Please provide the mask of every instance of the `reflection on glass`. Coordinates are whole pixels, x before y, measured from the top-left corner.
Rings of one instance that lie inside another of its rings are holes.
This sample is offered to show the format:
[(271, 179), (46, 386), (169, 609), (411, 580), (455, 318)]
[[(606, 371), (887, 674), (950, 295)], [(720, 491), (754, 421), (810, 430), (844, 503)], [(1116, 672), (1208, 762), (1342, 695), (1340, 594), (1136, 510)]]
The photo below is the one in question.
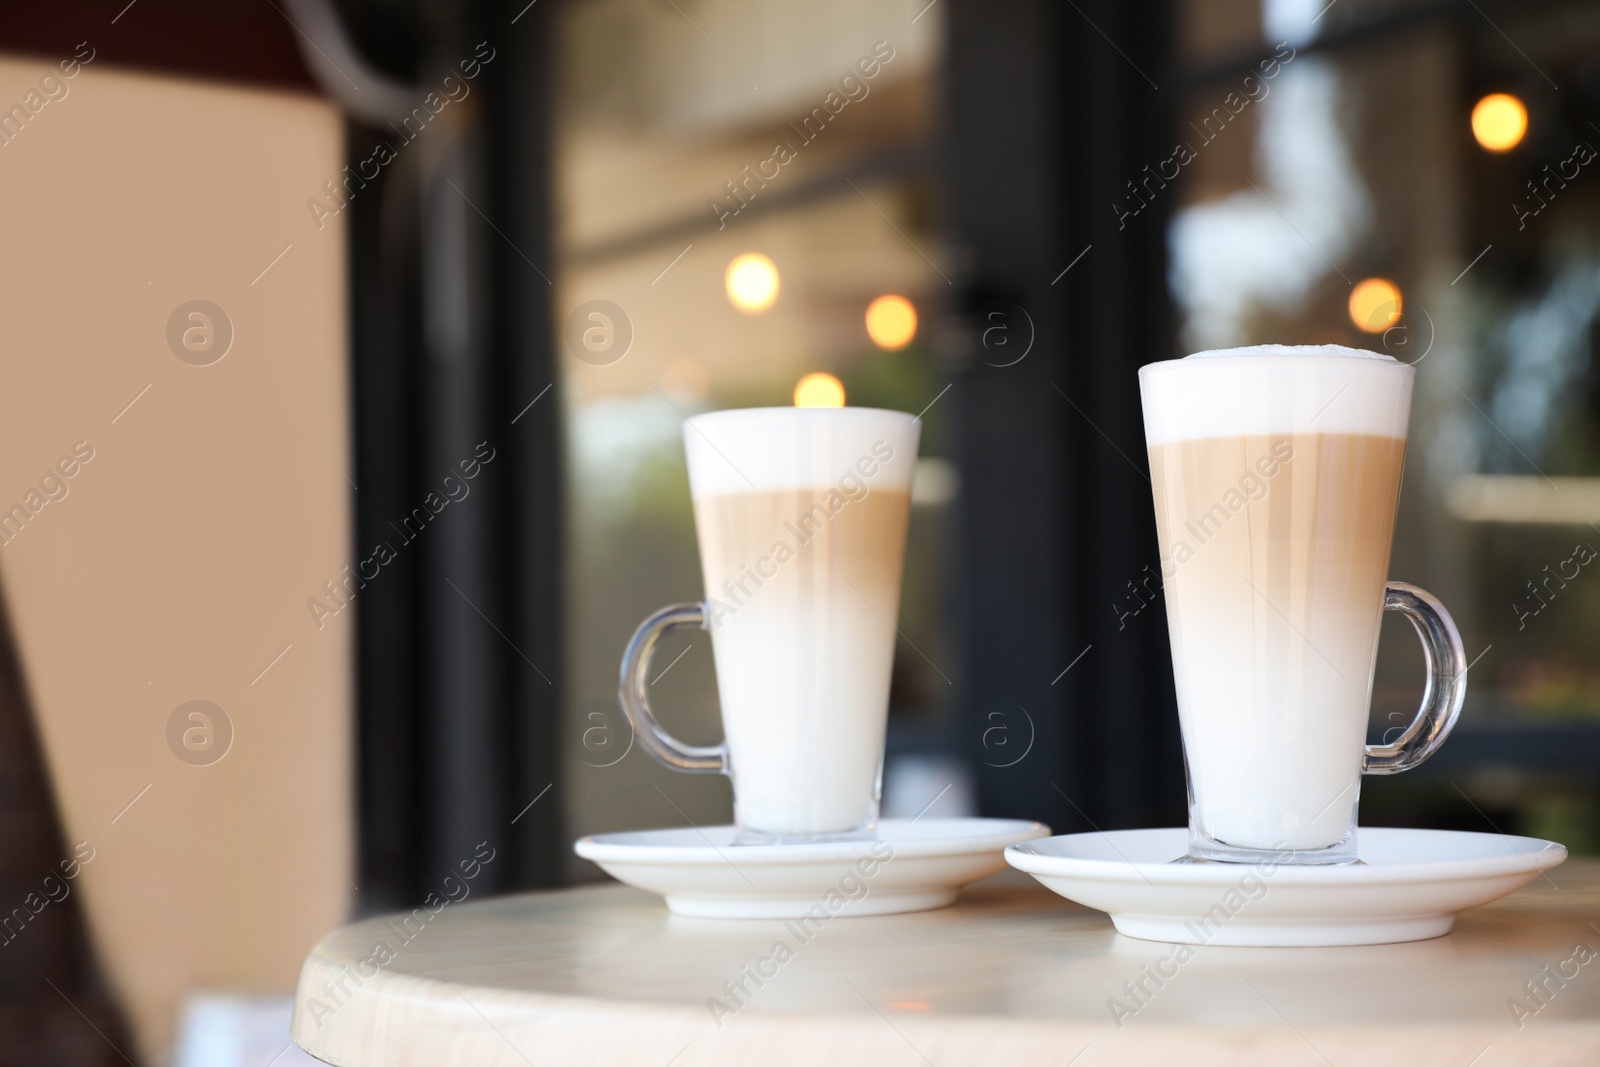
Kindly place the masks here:
[[(1300, 56), (1283, 64), (1269, 93), (1210, 137), (1184, 126), (1196, 158), (1185, 169), (1205, 177), (1213, 171), (1234, 172), (1240, 156), (1254, 151), (1255, 175), (1236, 191), (1178, 208), (1169, 231), (1171, 286), (1184, 318), (1184, 344), (1190, 351), (1249, 344), (1249, 324), (1263, 316), (1296, 313), (1314, 287), (1335, 271), (1367, 233), (1372, 212), (1368, 189), (1347, 145), (1342, 120), (1344, 96), (1335, 66), (1317, 57)], [(1234, 86), (1221, 84), (1193, 102), (1193, 113), (1209, 116)], [(1257, 133), (1252, 146), (1246, 116), (1253, 114)]]

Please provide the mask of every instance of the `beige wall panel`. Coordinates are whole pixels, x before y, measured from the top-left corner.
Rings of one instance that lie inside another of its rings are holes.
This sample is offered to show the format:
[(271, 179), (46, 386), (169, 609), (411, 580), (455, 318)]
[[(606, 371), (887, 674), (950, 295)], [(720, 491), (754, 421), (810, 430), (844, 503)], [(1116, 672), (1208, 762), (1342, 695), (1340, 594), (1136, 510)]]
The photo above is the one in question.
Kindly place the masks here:
[[(318, 230), (305, 202), (341, 171), (342, 129), (334, 110), (310, 98), (119, 73), (91, 62), (0, 147), (0, 189), (6, 220), (0, 268), (0, 510), (19, 504), (75, 445), (94, 456), (0, 550), (0, 572), (69, 845), (85, 841), (94, 853), (76, 882), (95, 944), (130, 1015), (144, 1059), (164, 1059), (180, 994), (191, 987), (289, 991), (305, 952), (347, 913), (352, 893), (351, 612), (343, 612), (318, 630), (306, 602), (345, 565), (350, 534), (345, 245), (339, 224)], [(169, 317), (189, 300), (210, 300), (231, 320), (233, 338), (225, 357), (204, 367), (177, 358), (167, 339)], [(234, 735), (225, 756), (204, 766), (183, 761), (168, 743), (168, 721), (180, 705), (200, 698), (223, 708)], [(54, 59), (0, 58), (0, 108), (27, 101)]]

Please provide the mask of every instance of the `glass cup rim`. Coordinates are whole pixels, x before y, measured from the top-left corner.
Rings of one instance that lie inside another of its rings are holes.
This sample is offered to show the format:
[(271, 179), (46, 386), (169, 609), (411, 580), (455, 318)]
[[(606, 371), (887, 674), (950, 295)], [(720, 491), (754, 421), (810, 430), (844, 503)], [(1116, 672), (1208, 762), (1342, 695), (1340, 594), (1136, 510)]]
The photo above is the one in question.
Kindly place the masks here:
[(800, 407), (786, 405), (778, 406), (721, 409), (688, 416), (686, 421), (699, 427), (722, 423), (779, 420), (809, 422), (874, 419), (888, 419), (893, 421), (916, 422), (918, 417), (894, 409), (854, 406), (830, 407)]

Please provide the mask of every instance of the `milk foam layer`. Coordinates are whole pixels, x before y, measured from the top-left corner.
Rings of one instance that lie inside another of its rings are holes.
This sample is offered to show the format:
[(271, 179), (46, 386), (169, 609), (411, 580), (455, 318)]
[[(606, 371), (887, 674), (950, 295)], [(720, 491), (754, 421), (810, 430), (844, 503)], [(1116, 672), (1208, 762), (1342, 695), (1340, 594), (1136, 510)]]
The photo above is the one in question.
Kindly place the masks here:
[(1276, 344), (1264, 344), (1223, 349), (1204, 350), (1183, 358), (1200, 359), (1236, 356), (1266, 356), (1296, 358), (1316, 357), (1320, 356), (1379, 360), (1393, 363), (1398, 361), (1386, 354), (1334, 344), (1297, 346)]
[(1243, 434), (1343, 433), (1405, 438), (1415, 368), (1382, 354), (1334, 345), (1310, 346), (1264, 345), (1197, 353), (1184, 359), (1149, 364), (1139, 370), (1148, 446), (1175, 441)]
[(683, 429), (692, 495), (697, 498), (725, 493), (834, 486), (852, 469), (869, 487), (909, 491), (914, 470), (920, 423), (913, 416), (900, 412), (867, 408), (788, 408), (731, 409), (688, 418)]

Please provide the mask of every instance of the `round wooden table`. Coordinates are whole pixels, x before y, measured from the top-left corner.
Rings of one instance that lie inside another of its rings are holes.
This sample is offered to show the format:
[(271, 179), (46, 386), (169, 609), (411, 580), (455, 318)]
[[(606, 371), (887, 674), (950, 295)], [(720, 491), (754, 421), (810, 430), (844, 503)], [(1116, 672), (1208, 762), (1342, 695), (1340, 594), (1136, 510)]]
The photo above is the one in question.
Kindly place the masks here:
[(335, 931), (307, 958), (297, 995), (293, 1037), (307, 1052), (339, 1067), (519, 1067), (564, 1064), (688, 1067), (710, 1064), (1022, 1065), (1230, 1064), (1482, 1067), (1600, 1064), (1600, 860), (1572, 860), (1505, 900), (1467, 912), (1449, 937), (1403, 945), (1324, 949), (1179, 948), (1119, 936), (1104, 915), (1068, 903), (1012, 871), (966, 891), (953, 908), (901, 916), (832, 919), (809, 930), (779, 921), (687, 919), (671, 916), (653, 895), (614, 885), (506, 897), (357, 922)]

